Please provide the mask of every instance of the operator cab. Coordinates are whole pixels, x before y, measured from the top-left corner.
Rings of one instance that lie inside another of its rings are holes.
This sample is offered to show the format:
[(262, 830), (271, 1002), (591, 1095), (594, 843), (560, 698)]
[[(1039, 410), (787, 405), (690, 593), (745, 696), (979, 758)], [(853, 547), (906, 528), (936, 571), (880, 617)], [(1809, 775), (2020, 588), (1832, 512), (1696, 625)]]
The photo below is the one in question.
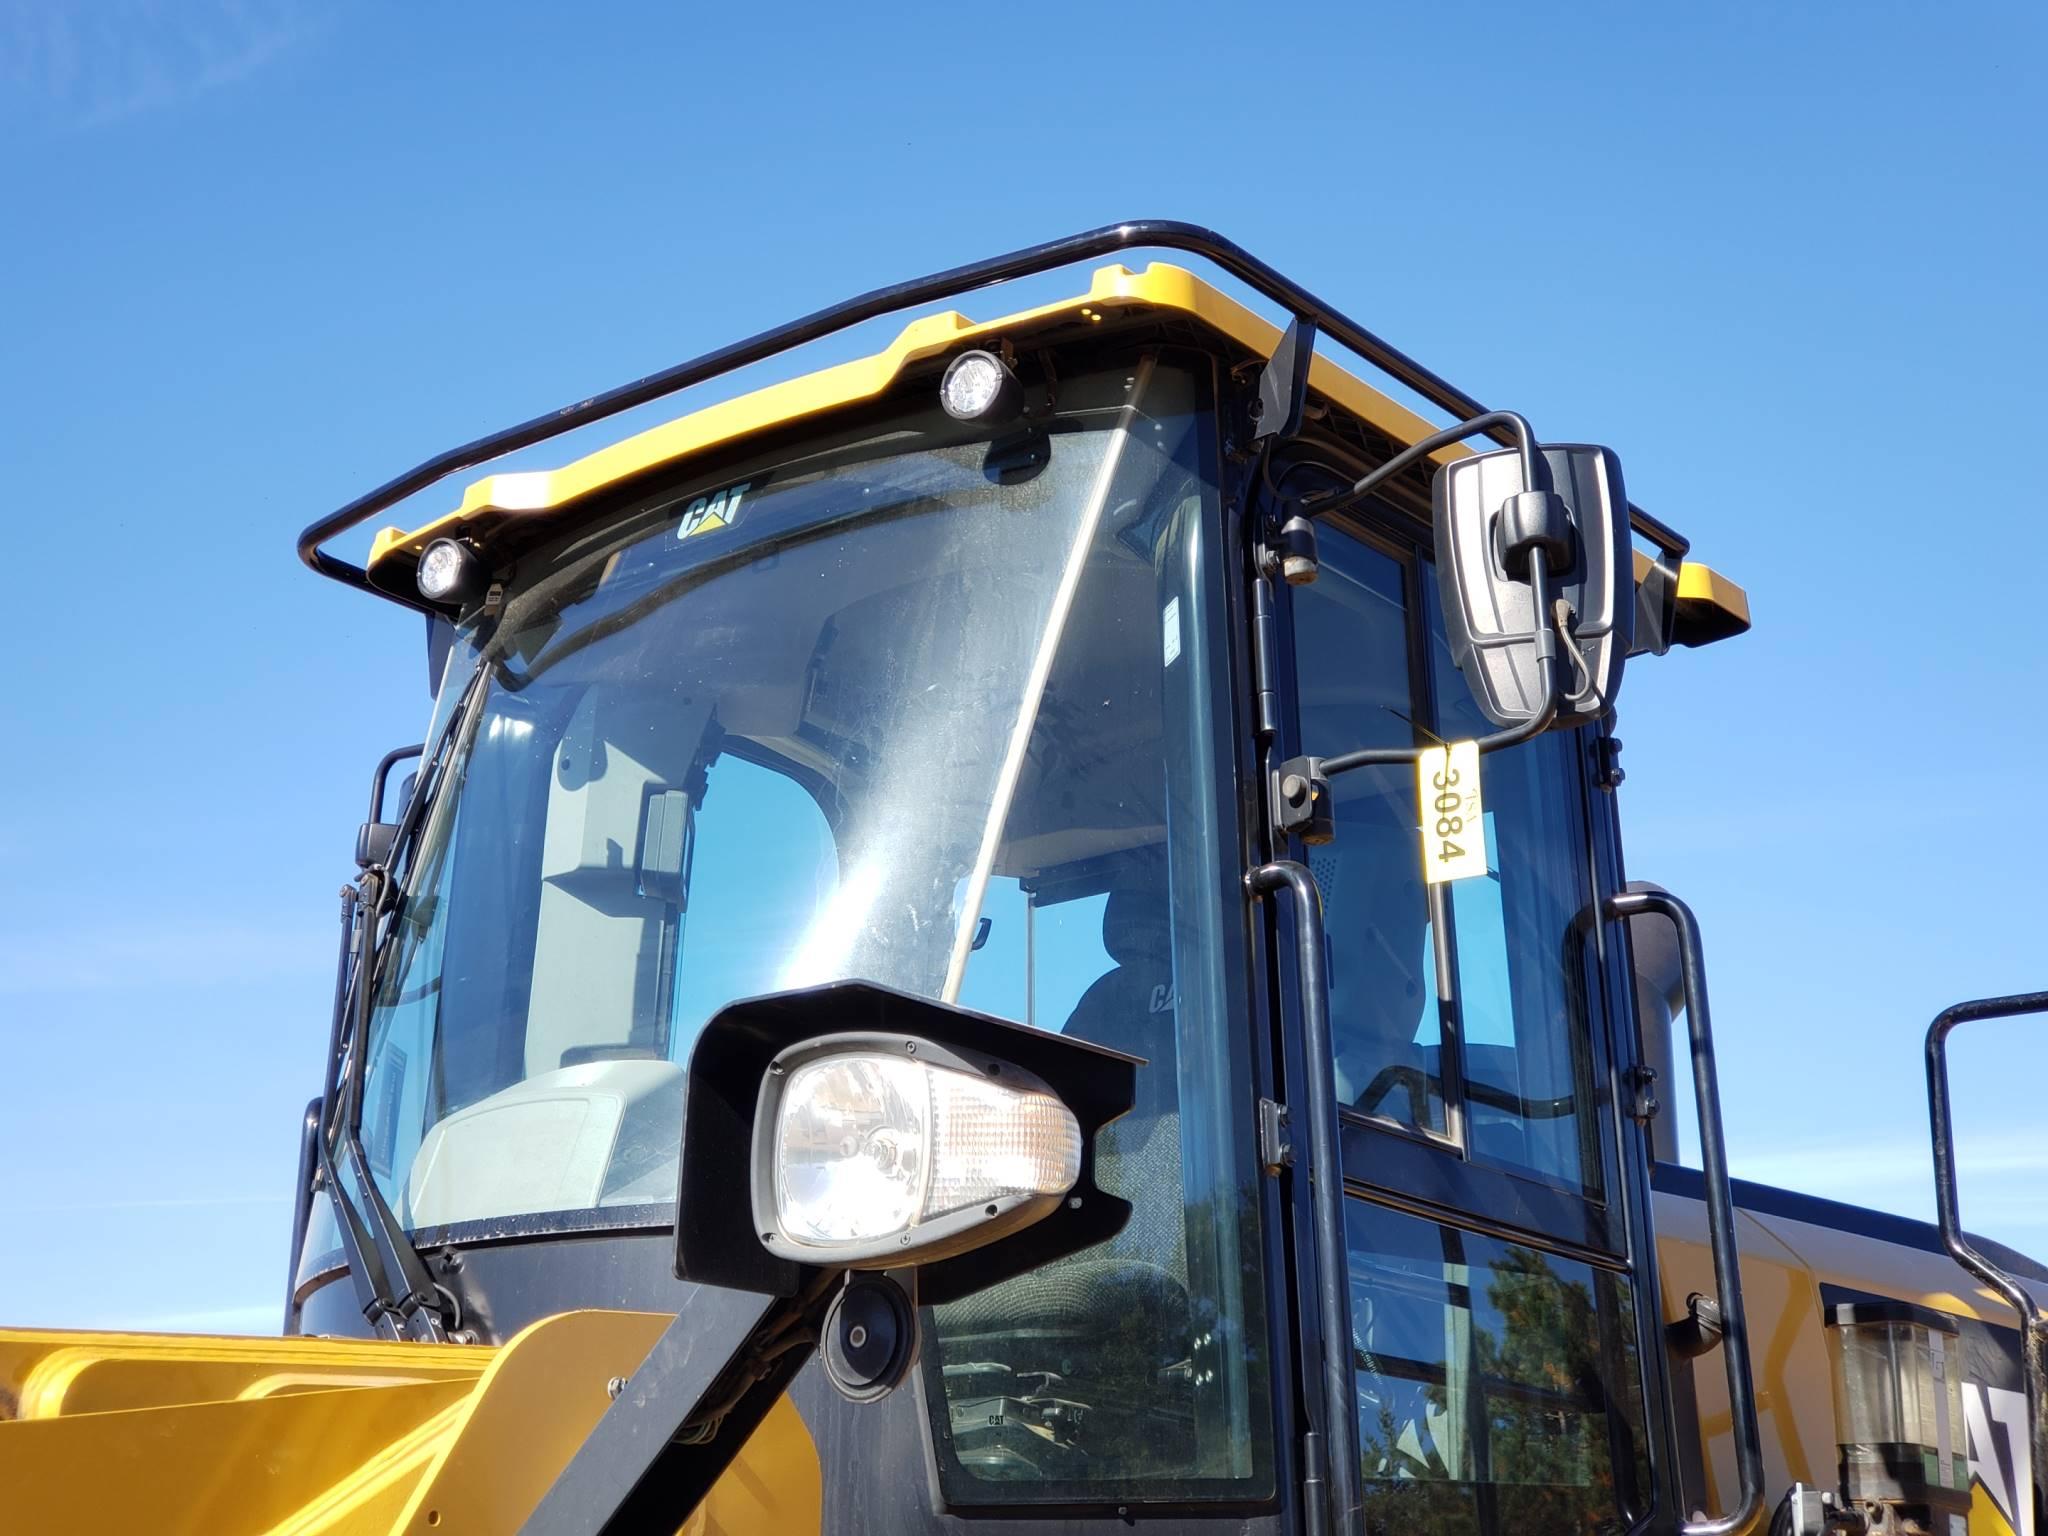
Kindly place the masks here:
[[(448, 577), (429, 605), (451, 629), (413, 834), (400, 844), (360, 1041), (342, 1028), (334, 1083), (374, 1190), (427, 1262), (451, 1328), (491, 1342), (566, 1307), (676, 1308), (673, 1244), (686, 1067), (705, 1024), (733, 1001), (851, 977), (1141, 1057), (1134, 1108), (1095, 1139), (1095, 1181), (1133, 1209), (1114, 1237), (927, 1312), (914, 1382), (871, 1408), (843, 1402), (810, 1370), (790, 1389), (826, 1467), (827, 1497), (876, 1529), (936, 1529), (943, 1515), (1175, 1513), (1191, 1529), (1294, 1529), (1329, 1444), (1355, 1443), (1368, 1530), (1623, 1529), (1678, 1508), (1654, 1286), (1644, 1130), (1609, 1089), (1637, 1064), (1626, 944), (1601, 905), (1623, 885), (1605, 720), (1539, 734), (1487, 756), (1476, 875), (1427, 883), (1413, 752), (1488, 736), (1499, 723), (1458, 661), (1471, 638), (1439, 598), (1429, 473), (1470, 453), (1449, 441), (1324, 520), (1283, 581), (1261, 550), (1306, 495), (1337, 493), (1431, 436), (1431, 424), (1318, 357), (1300, 376), (1296, 431), (1260, 440), (1248, 404), (1277, 333), (1238, 303), (1172, 267), (1099, 272), (1086, 297), (977, 326), (955, 315), (916, 324), (886, 353), (662, 426), (558, 471), (489, 478), (427, 529), (379, 536), (367, 581), (406, 598)], [(1326, 1339), (1304, 1105), (1319, 1074), (1333, 1082), (1348, 1338)], [(292, 1326), (306, 1333), (366, 1331), (326, 1196), (311, 1204), (294, 1272)], [(1640, 556), (1664, 645), (1741, 628), (1740, 592), (1681, 559), (1682, 546)], [(1279, 769), (1359, 748), (1411, 755), (1321, 785), (1336, 832), (1301, 841), (1275, 813)], [(1289, 955), (1308, 914), (1257, 899), (1247, 869), (1303, 857), (1328, 931), (1321, 976), (1298, 973)], [(961, 412), (948, 369), (971, 348), (997, 361), (989, 411)], [(1350, 1382), (1340, 1438), (1312, 1364), (1328, 1352)], [(1327, 994), (1328, 1060), (1303, 1043), (1310, 998)]]

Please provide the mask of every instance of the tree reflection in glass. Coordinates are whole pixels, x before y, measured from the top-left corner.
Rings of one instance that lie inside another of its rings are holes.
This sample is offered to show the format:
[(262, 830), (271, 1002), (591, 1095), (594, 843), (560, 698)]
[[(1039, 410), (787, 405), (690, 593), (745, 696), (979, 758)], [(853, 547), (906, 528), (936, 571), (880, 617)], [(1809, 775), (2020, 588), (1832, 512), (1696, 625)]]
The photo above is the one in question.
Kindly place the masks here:
[(1348, 1212), (1360, 1434), (1367, 1529), (1376, 1532), (1472, 1533), (1535, 1530), (1595, 1533), (1624, 1529), (1641, 1506), (1648, 1480), (1633, 1319), (1625, 1279), (1568, 1259), (1357, 1203)]

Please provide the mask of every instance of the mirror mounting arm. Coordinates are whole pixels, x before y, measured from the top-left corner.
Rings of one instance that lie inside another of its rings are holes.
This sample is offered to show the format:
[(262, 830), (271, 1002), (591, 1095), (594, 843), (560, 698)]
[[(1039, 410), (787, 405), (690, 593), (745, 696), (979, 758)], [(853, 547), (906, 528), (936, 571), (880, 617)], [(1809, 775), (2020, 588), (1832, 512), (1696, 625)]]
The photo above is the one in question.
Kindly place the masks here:
[(1547, 464), (1539, 453), (1532, 427), (1518, 412), (1490, 411), (1460, 422), (1417, 441), (1358, 480), (1348, 490), (1306, 498), (1301, 511), (1311, 519), (1351, 507), (1388, 480), (1439, 449), (1497, 428), (1505, 428), (1515, 437), (1522, 468), (1524, 488), (1548, 493), (1552, 488)]
[[(1557, 637), (1553, 626), (1540, 622), (1534, 637), (1543, 701), (1534, 715), (1512, 726), (1478, 739), (1478, 752), (1485, 754), (1518, 745), (1545, 732), (1554, 721), (1560, 708), (1561, 694), (1558, 673)], [(1319, 759), (1321, 775), (1330, 777), (1362, 767), (1407, 765), (1416, 762), (1420, 748), (1365, 748)], [(1547, 614), (1550, 607), (1550, 576), (1544, 560), (1530, 561), (1529, 581), (1538, 615)]]

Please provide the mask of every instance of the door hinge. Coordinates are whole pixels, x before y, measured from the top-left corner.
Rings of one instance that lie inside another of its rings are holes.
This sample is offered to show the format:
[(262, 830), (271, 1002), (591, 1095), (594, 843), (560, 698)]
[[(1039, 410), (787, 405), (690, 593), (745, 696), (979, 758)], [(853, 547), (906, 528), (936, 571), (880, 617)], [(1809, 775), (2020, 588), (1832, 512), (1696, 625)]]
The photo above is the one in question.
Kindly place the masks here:
[(1325, 1536), (1331, 1526), (1328, 1457), (1323, 1434), (1312, 1430), (1302, 1436), (1304, 1525), (1309, 1536)]
[(1619, 738), (1604, 734), (1596, 739), (1595, 783), (1600, 790), (1612, 792), (1625, 780), (1626, 774), (1619, 761), (1623, 744)]
[(1291, 1140), (1289, 1111), (1286, 1106), (1263, 1096), (1258, 1104), (1258, 1125), (1260, 1160), (1265, 1173), (1276, 1177), (1295, 1164), (1295, 1155)]
[(1661, 1104), (1654, 1091), (1658, 1076), (1656, 1069), (1648, 1064), (1638, 1064), (1630, 1068), (1627, 1075), (1632, 1092), (1628, 1112), (1631, 1119), (1645, 1126), (1660, 1112)]

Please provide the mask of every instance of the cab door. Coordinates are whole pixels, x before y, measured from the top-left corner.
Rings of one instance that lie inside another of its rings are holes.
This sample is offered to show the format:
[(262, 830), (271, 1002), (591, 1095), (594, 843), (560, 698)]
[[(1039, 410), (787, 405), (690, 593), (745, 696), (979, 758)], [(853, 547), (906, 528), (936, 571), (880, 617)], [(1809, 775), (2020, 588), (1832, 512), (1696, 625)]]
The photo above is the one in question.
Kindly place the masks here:
[[(1335, 840), (1274, 850), (1309, 866), (1325, 913), (1361, 1494), (1368, 1532), (1625, 1531), (1668, 1509), (1658, 1495), (1662, 1388), (1658, 1320), (1639, 1304), (1651, 1296), (1642, 1128), (1619, 1111), (1615, 1086), (1634, 1065), (1612, 1012), (1629, 1004), (1619, 938), (1593, 916), (1619, 876), (1604, 798), (1594, 783), (1595, 731), (1558, 731), (1485, 759), (1483, 824), (1453, 829), (1486, 847), (1486, 875), (1428, 888), (1423, 882), (1417, 781), (1412, 767), (1359, 769), (1334, 780)], [(1421, 525), (1392, 516), (1322, 528), (1320, 573), (1312, 585), (1281, 589), (1278, 604), (1289, 699), (1276, 758), (1477, 738), (1490, 729), (1451, 660)]]

